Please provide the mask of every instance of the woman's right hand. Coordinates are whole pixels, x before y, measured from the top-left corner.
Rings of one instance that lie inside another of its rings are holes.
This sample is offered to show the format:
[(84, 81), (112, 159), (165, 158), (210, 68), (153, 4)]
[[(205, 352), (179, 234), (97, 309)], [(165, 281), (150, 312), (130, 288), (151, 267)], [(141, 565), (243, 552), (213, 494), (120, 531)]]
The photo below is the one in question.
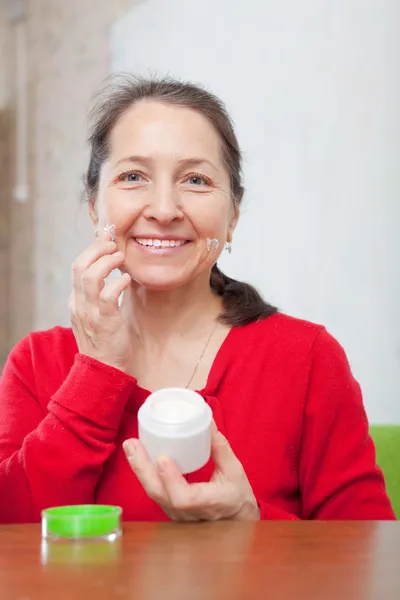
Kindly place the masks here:
[(73, 265), (72, 271), (73, 279), (73, 289), (70, 299), (70, 310), (72, 327), (78, 347), (80, 353), (88, 356), (125, 372), (129, 372), (132, 354), (131, 349), (131, 341), (128, 328), (122, 317), (118, 301), (120, 294), (130, 285), (131, 277), (126, 273), (105, 283), (105, 279), (115, 269), (121, 267), (125, 259), (122, 252), (117, 251), (116, 243), (112, 241), (110, 232), (104, 230), (98, 239), (80, 255)]

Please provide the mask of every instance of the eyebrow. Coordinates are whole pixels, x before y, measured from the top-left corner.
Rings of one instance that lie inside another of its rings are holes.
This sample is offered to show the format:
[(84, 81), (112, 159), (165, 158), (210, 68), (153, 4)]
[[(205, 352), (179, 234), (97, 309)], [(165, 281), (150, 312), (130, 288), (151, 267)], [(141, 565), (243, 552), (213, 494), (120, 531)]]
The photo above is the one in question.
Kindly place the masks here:
[(152, 158), (138, 155), (132, 155), (134, 156), (125, 157), (121, 159), (118, 160), (115, 164), (115, 166), (119, 166), (122, 163), (128, 162), (132, 163), (137, 162), (135, 163), (148, 164), (152, 162)]
[[(211, 167), (215, 170), (217, 170), (217, 168), (212, 162), (205, 158), (197, 157), (185, 159), (180, 159), (178, 162), (179, 164), (187, 167), (191, 167), (198, 166), (202, 164), (205, 164)], [(155, 161), (150, 157), (143, 156), (137, 155), (126, 157), (119, 160), (115, 163), (115, 166), (118, 166), (122, 163), (127, 163), (125, 162), (134, 163), (138, 163), (146, 165), (150, 164)]]
[(215, 170), (218, 168), (209, 160), (204, 158), (198, 157), (200, 158), (194, 158), (184, 159), (178, 160), (179, 164), (183, 164), (185, 166), (197, 166), (201, 164), (206, 164)]

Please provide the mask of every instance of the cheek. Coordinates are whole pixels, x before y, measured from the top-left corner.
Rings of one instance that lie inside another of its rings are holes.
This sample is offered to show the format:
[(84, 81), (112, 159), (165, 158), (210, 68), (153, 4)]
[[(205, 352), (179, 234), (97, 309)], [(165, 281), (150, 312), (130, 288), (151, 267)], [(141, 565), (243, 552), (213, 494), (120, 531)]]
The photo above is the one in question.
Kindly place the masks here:
[(205, 202), (200, 202), (196, 205), (187, 208), (186, 213), (188, 217), (195, 226), (199, 233), (209, 237), (215, 237), (219, 238), (227, 232), (230, 221), (232, 217), (232, 211), (226, 198), (211, 197)]
[(141, 210), (139, 203), (134, 201), (129, 191), (111, 188), (106, 190), (100, 203), (100, 209), (99, 214), (101, 219), (105, 222), (115, 224), (118, 230), (123, 230), (131, 226), (139, 215)]

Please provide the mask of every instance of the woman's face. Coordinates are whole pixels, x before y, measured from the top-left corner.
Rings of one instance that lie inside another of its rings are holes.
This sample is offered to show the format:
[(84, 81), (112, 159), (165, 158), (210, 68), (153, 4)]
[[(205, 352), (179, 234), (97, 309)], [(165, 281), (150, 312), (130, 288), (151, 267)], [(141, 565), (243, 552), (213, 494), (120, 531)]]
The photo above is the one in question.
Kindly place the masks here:
[[(182, 286), (200, 276), (208, 280), (210, 270), (217, 259), (226, 241), (230, 240), (237, 216), (232, 202), (229, 174), (223, 162), (220, 138), (206, 118), (194, 110), (152, 101), (143, 101), (136, 104), (120, 118), (111, 133), (109, 157), (101, 169), (98, 196), (90, 208), (95, 227), (102, 228), (107, 224), (115, 224), (118, 249), (124, 252), (126, 258), (123, 269), (142, 286), (156, 290), (167, 290)], [(208, 249), (207, 238), (219, 240), (219, 248)]]

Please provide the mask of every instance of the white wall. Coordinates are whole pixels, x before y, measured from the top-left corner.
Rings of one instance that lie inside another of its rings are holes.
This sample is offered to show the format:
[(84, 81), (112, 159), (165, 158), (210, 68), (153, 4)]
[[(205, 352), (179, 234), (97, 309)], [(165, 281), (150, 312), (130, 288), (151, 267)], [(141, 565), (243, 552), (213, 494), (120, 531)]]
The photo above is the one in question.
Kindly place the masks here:
[(9, 60), (8, 56), (10, 51), (9, 28), (5, 7), (1, 0), (0, 1), (0, 109), (7, 106), (9, 99), (9, 80), (8, 76), (9, 66), (8, 64)]
[(112, 33), (113, 69), (176, 75), (205, 84), (225, 100), (236, 122), (245, 157), (246, 202), (231, 254), (220, 264), (231, 274), (256, 284), (268, 298), (286, 312), (325, 324), (344, 346), (363, 389), (367, 411), (372, 422), (400, 422), (400, 88), (399, 0), (246, 0), (204, 0), (195, 3), (184, 0), (149, 0), (135, 3), (130, 13), (116, 24)]

